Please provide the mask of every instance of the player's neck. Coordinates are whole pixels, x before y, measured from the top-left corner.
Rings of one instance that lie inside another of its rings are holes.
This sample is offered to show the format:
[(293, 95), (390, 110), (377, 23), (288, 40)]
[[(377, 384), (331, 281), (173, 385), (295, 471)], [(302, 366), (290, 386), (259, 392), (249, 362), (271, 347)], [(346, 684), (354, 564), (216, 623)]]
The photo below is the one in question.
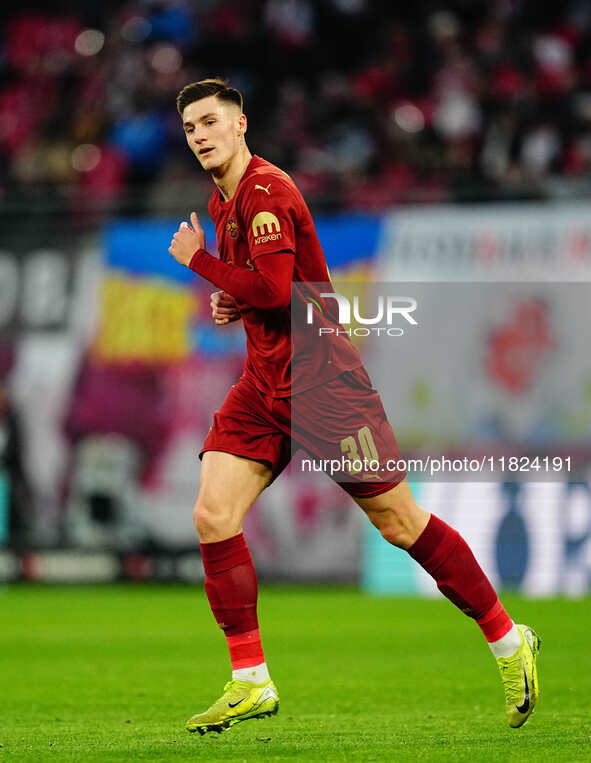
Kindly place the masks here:
[(239, 183), (252, 157), (248, 148), (245, 143), (243, 148), (229, 160), (227, 164), (217, 168), (210, 174), (225, 201), (231, 200), (236, 192)]

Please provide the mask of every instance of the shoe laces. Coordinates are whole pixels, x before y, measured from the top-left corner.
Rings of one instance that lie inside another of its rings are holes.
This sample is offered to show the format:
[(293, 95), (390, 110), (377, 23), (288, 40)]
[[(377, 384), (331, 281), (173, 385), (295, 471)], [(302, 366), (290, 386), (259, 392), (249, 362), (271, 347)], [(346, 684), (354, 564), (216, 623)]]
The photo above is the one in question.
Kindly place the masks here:
[(515, 657), (507, 658), (501, 658), (499, 665), (502, 677), (507, 700), (512, 701), (521, 701), (521, 696), (524, 690), (523, 681), (523, 665), (521, 655), (517, 654)]
[(225, 684), (222, 695), (208, 708), (207, 712), (221, 708), (225, 709), (227, 700), (226, 697), (227, 692), (233, 689), (239, 682), (234, 679), (232, 679)]

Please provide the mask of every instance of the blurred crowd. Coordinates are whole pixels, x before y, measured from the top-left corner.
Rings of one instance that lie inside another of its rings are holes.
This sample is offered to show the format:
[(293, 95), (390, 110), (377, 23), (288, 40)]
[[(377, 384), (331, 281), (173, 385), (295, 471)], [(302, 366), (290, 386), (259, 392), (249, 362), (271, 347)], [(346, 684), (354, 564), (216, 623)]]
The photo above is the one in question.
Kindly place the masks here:
[(207, 76), (224, 75), (244, 93), (250, 149), (290, 172), (313, 207), (319, 211), (350, 210), (377, 211), (406, 203), (537, 198), (586, 192), (591, 158), (591, 4), (585, 0), (543, 4), (532, 0), (418, 0), (407, 5), (380, 0), (148, 0), (122, 3), (83, 0), (36, 6), (23, 1), (5, 16), (1, 32), (0, 73), (0, 196), (4, 209), (27, 209), (30, 214), (59, 206), (91, 221), (99, 214), (116, 212), (162, 216), (183, 214), (188, 207), (204, 208), (212, 186), (187, 149), (175, 105), (175, 94), (187, 83)]

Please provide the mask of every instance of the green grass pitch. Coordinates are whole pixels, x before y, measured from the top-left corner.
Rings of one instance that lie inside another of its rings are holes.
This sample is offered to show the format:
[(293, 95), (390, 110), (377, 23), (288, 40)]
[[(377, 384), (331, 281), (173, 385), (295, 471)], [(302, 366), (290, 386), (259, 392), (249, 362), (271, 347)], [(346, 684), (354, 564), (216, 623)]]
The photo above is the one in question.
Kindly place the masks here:
[(230, 674), (224, 639), (214, 622), (200, 588), (173, 586), (49, 587), (17, 585), (0, 589), (0, 761), (194, 761), (418, 761), (591, 761), (590, 600), (527, 601), (511, 595), (503, 598), (514, 617), (535, 627), (543, 637), (540, 664), (541, 700), (527, 726), (513, 731), (505, 725), (502, 690), (496, 665), (476, 625), (443, 600), (375, 599), (342, 587), (263, 587), (260, 598), (260, 615), (267, 658), (281, 695), (280, 713), (274, 718), (245, 722), (221, 734), (191, 735), (184, 730), (184, 721), (216, 699)]

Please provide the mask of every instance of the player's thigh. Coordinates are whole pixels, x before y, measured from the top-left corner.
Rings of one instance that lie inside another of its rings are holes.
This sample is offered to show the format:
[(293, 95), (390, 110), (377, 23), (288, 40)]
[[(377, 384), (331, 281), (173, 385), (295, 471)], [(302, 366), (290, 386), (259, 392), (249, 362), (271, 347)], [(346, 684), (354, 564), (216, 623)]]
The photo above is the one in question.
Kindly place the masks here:
[(271, 468), (265, 463), (231, 454), (212, 450), (203, 453), (200, 477), (199, 495), (194, 510), (195, 524), (202, 542), (211, 542), (224, 539), (240, 532), (244, 518), (255, 500), (269, 483), (273, 475)]
[(395, 545), (406, 549), (413, 545), (425, 528), (429, 520), (430, 514), (419, 506), (415, 501), (409, 482), (405, 479), (385, 492), (366, 498), (353, 496), (355, 501), (387, 540)]

